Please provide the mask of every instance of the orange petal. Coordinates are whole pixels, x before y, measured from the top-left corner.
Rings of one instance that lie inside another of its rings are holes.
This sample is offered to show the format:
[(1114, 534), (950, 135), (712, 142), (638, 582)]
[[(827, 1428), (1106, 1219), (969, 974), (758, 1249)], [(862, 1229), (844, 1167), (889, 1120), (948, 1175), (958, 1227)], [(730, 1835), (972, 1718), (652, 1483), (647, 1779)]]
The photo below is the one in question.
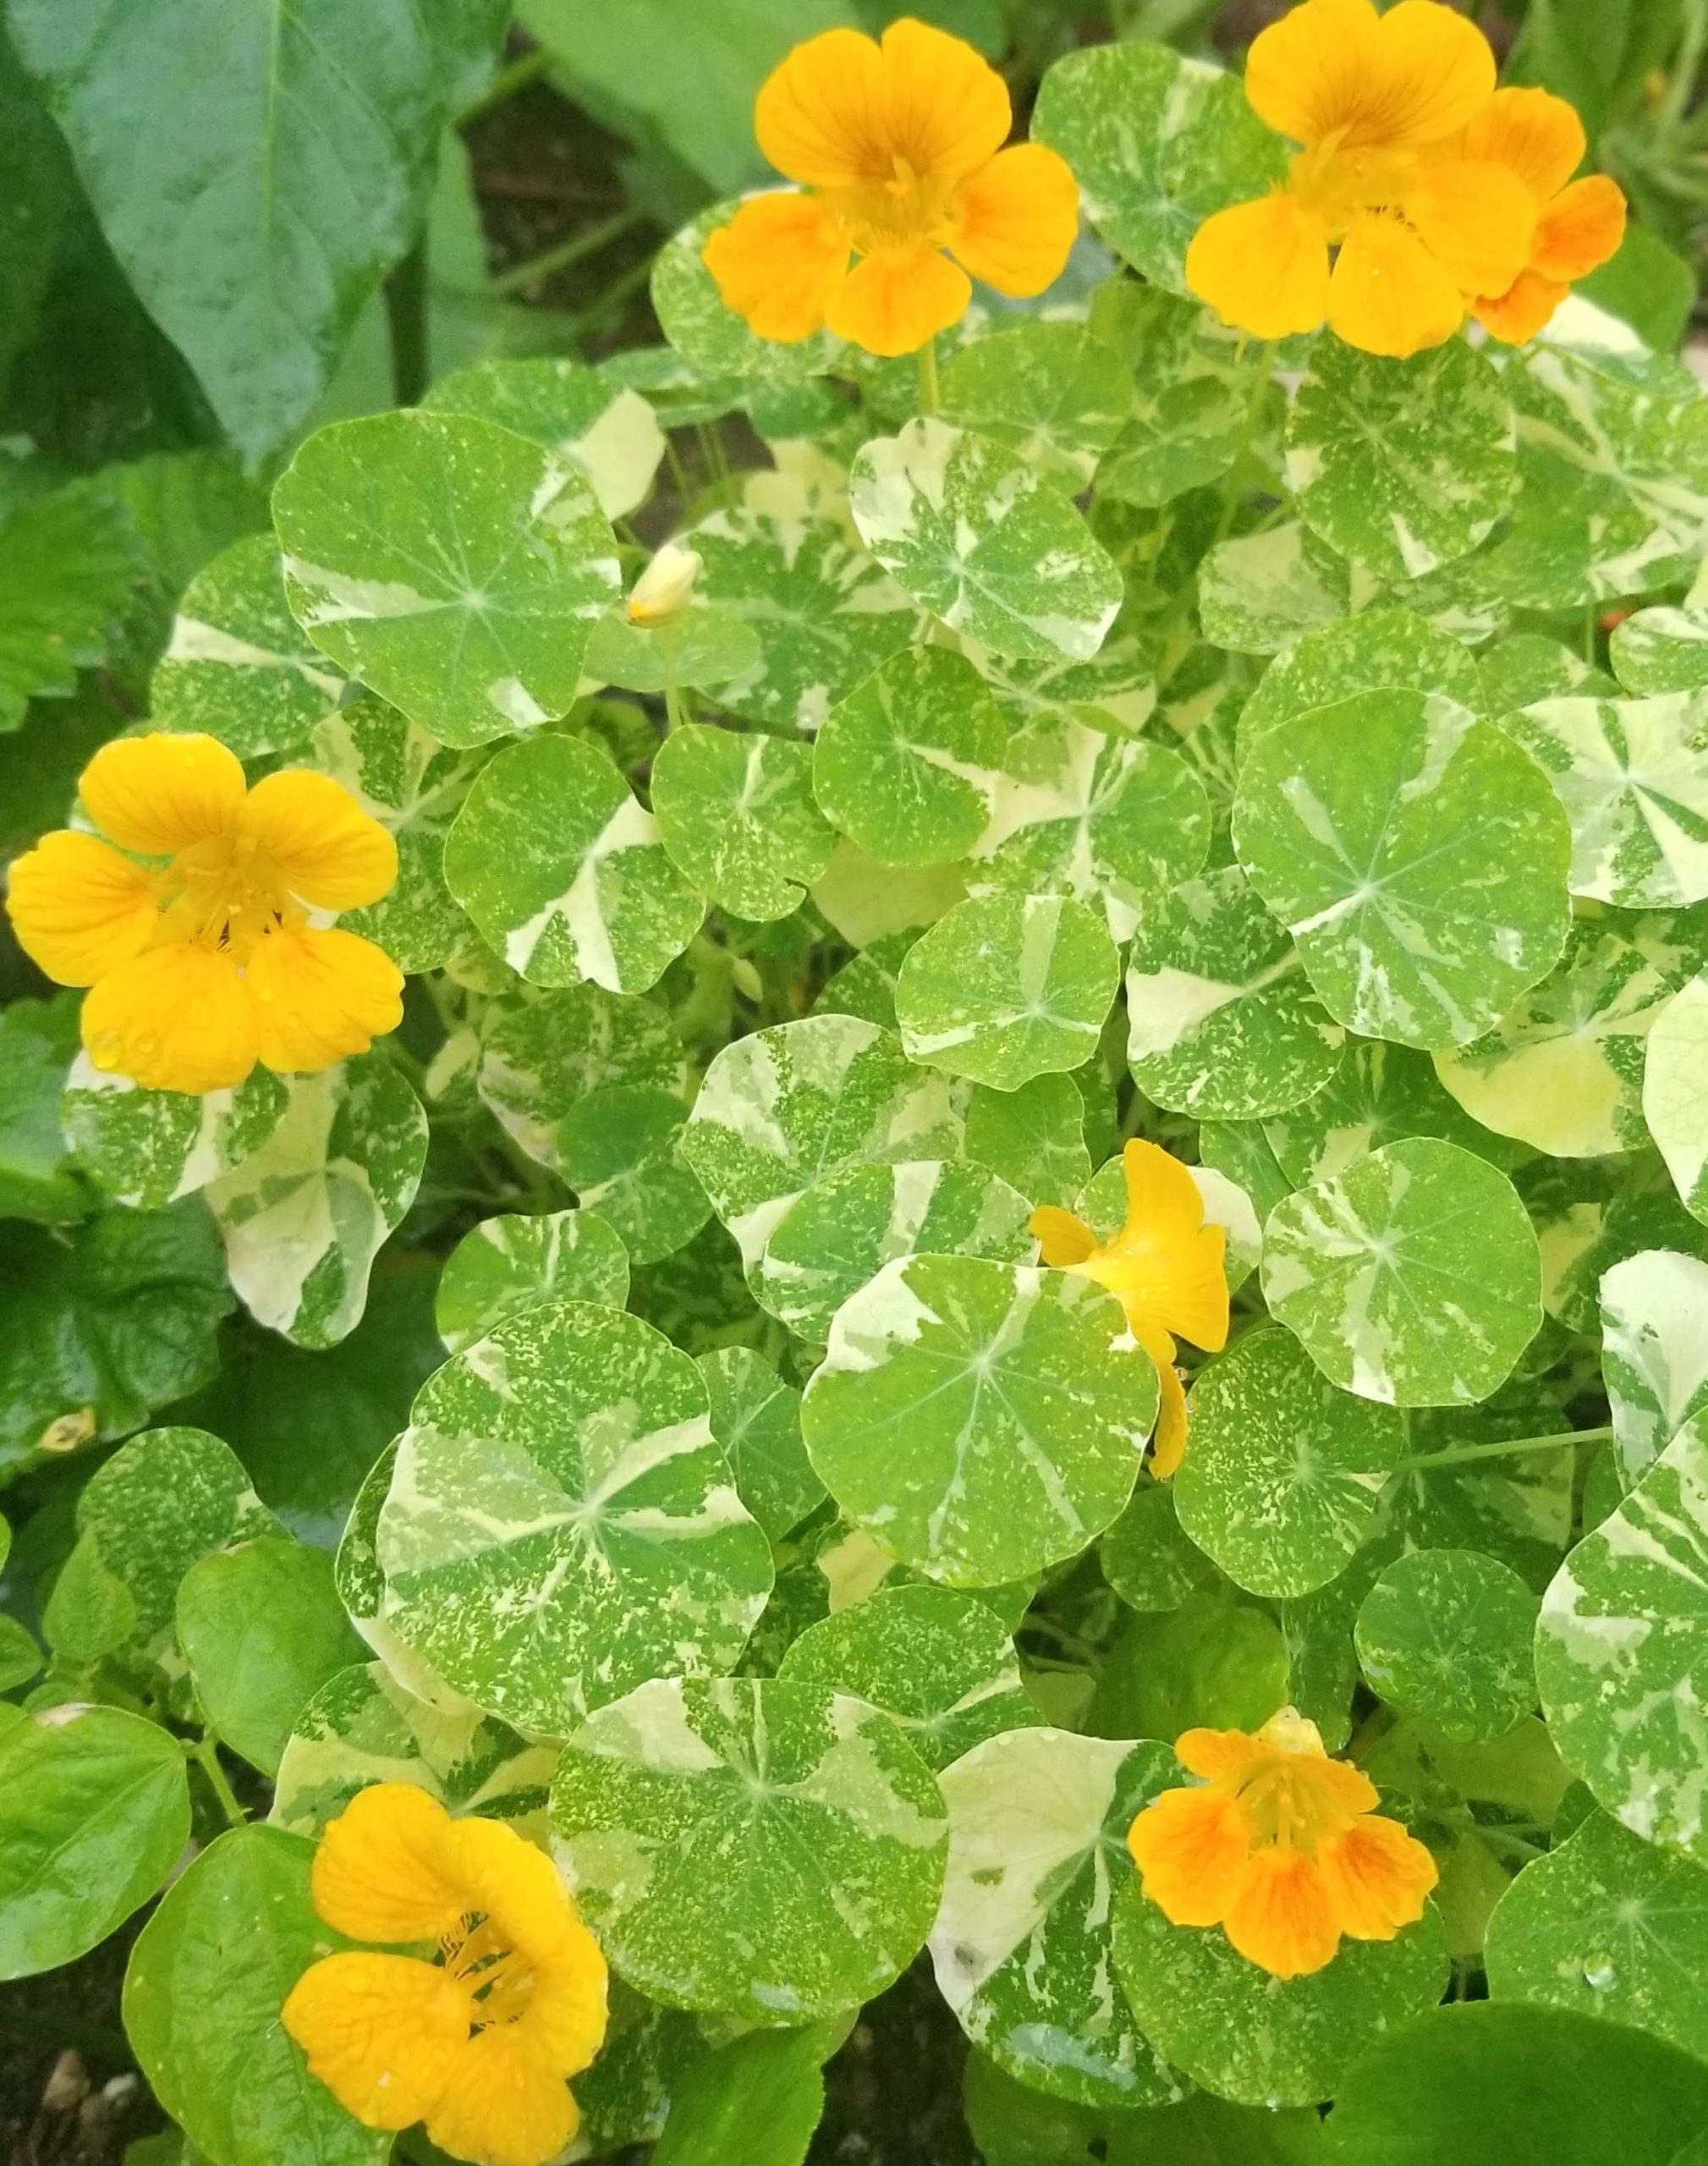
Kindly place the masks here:
[(1188, 249), (1184, 273), (1190, 290), (1215, 310), (1224, 323), (1266, 340), (1315, 330), (1326, 313), (1329, 287), (1329, 247), (1323, 223), (1283, 190), (1215, 213), (1199, 228)]
[(893, 161), (901, 159), (914, 175), (950, 185), (992, 158), (1006, 140), (1013, 122), (1010, 98), (1003, 79), (967, 41), (909, 16), (891, 22), (881, 38), (886, 146), (890, 161), (879, 182), (894, 178)]
[(1535, 201), (1522, 182), (1506, 167), (1489, 162), (1451, 159), (1425, 165), (1403, 195), (1399, 208), (1433, 258), (1463, 294), (1503, 292), (1528, 262), (1536, 228)]
[(938, 333), (958, 321), (972, 296), (967, 273), (939, 251), (923, 244), (883, 248), (861, 259), (831, 295), (826, 319), (831, 332), (869, 353), (887, 357), (914, 352)]
[(1370, 353), (1401, 359), (1443, 342), (1458, 330), (1465, 313), (1465, 302), (1458, 285), (1412, 230), (1395, 217), (1366, 213), (1355, 218), (1337, 257), (1330, 285), (1329, 320), (1337, 334), (1348, 344)]
[(1204, 1927), (1218, 1923), (1243, 1882), (1250, 1856), (1250, 1833), (1244, 1815), (1233, 1799), (1220, 1789), (1184, 1788), (1166, 1791), (1136, 1817), (1129, 1833), (1128, 1847), (1141, 1875), (1143, 1892), (1173, 1924)]
[(1255, 1762), (1266, 1756), (1266, 1748), (1259, 1739), (1241, 1730), (1195, 1728), (1178, 1736), (1173, 1745), (1176, 1757), (1192, 1773), (1211, 1782), (1244, 1774)]
[(154, 935), (160, 917), (149, 875), (106, 843), (89, 834), (62, 829), (50, 833), (11, 865), (7, 908), (20, 946), (48, 976), (62, 985), (86, 986), (141, 952)]
[(579, 2108), (561, 2075), (540, 2062), (519, 2026), (493, 2025), (476, 2033), (448, 2059), (440, 2096), (426, 2116), (426, 2134), (441, 2150), (476, 2166), (546, 2166), (569, 2144), (579, 2124)]
[(94, 825), (123, 849), (151, 855), (170, 855), (198, 841), (234, 830), (245, 792), (243, 767), (233, 753), (208, 734), (158, 733), (112, 740), (97, 751), (80, 778), (79, 793)]
[(1360, 95), (1346, 142), (1405, 149), (1441, 142), (1468, 127), (1496, 91), (1496, 64), (1491, 44), (1473, 20), (1442, 0), (1401, 0), (1381, 19), (1376, 39), (1376, 70)]
[(1570, 290), (1568, 286), (1525, 270), (1503, 295), (1478, 299), (1474, 311), (1493, 338), (1510, 345), (1524, 344), (1546, 327)]
[(1604, 175), (1590, 175), (1568, 187), (1543, 212), (1536, 227), (1530, 267), (1547, 280), (1566, 283), (1584, 277), (1616, 254), (1623, 239), (1627, 219), (1626, 199), (1616, 183)]
[(755, 196), (743, 204), (730, 223), (712, 232), (702, 253), (726, 306), (744, 319), (756, 335), (781, 343), (799, 343), (823, 327), (827, 302), (845, 273), (850, 249), (821, 204), (811, 195), (789, 192)]
[(453, 1822), (439, 1801), (414, 1785), (390, 1783), (363, 1788), (327, 1829), (312, 1867), (311, 1892), (316, 1910), (328, 1924), (353, 1938), (384, 1942), (437, 1941), (450, 1932), (470, 1906), (456, 1878), (450, 1846)]
[(837, 28), (797, 45), (765, 81), (755, 101), (755, 129), (760, 148), (769, 162), (787, 177), (805, 185), (828, 188), (857, 187), (890, 178), (887, 154), (885, 71), (879, 47), (872, 38), (850, 29)]
[(1365, 1813), (1344, 1833), (1325, 1840), (1318, 1848), (1318, 1861), (1340, 1929), (1346, 1936), (1365, 1940), (1386, 1940), (1422, 1916), (1427, 1898), (1440, 1877), (1429, 1850), (1394, 1820)]
[(81, 1020), (83, 1044), (97, 1069), (129, 1076), (146, 1088), (197, 1095), (235, 1086), (250, 1074), (258, 1057), (258, 1034), (253, 1003), (232, 955), (199, 942), (173, 941), (147, 950), (102, 976), (85, 1000)]
[(467, 1997), (442, 1969), (413, 1958), (349, 1950), (312, 1964), (293, 1988), (282, 2009), (283, 2028), (305, 2053), (310, 2071), (357, 2120), (371, 2128), (401, 2130), (432, 2111), (443, 2091), (448, 2073), (470, 2035)]
[(264, 934), (250, 956), (246, 973), (254, 999), (260, 1059), (279, 1074), (316, 1072), (369, 1049), (373, 1039), (395, 1029), (401, 1020), (403, 978), (390, 958), (374, 943), (342, 930), (282, 926)]
[(1008, 296), (1024, 298), (1040, 294), (1061, 275), (1079, 228), (1079, 190), (1071, 169), (1056, 152), (1040, 144), (1024, 143), (1001, 151), (967, 178), (956, 195), (948, 247), (968, 272)]
[(1041, 1262), (1052, 1268), (1067, 1268), (1086, 1261), (1096, 1246), (1096, 1234), (1077, 1216), (1057, 1206), (1037, 1206), (1029, 1222), (1029, 1231), (1041, 1242)]
[(1222, 1921), (1229, 1942), (1242, 1956), (1273, 1975), (1283, 1978), (1309, 1974), (1326, 1966), (1338, 1949), (1340, 1932), (1325, 1878), (1314, 1858), (1278, 1843), (1255, 1851)]
[(1158, 1376), (1160, 1395), (1158, 1414), (1152, 1438), (1151, 1467), (1154, 1478), (1167, 1481), (1177, 1472), (1185, 1456), (1189, 1429), (1189, 1419), (1184, 1385), (1173, 1364), (1174, 1344), (1171, 1337), (1129, 1312), (1129, 1322), (1135, 1338), (1151, 1357)]
[(1539, 87), (1504, 87), (1498, 90), (1471, 122), (1458, 148), (1464, 159), (1498, 162), (1510, 169), (1540, 205), (1546, 203), (1562, 189), (1585, 156), (1586, 137), (1581, 120), (1570, 103)]
[(1210, 1352), (1225, 1344), (1229, 1321), (1229, 1296), (1222, 1266), (1226, 1237), (1223, 1228), (1203, 1224), (1203, 1200), (1189, 1168), (1154, 1144), (1134, 1138), (1124, 1147), (1123, 1162), (1129, 1212), (1122, 1231), (1092, 1258), (1087, 1273), (1121, 1298), (1135, 1335), (1159, 1362), (1174, 1358), (1172, 1344), (1164, 1355), (1155, 1333), (1178, 1334)]
[(397, 849), (391, 834), (362, 809), (348, 789), (330, 777), (307, 769), (276, 772), (261, 781), (249, 794), (239, 816), (239, 833), (258, 844), (293, 895), (315, 907), (334, 911), (375, 904), (391, 889), (397, 875)]
[(1249, 103), (1271, 128), (1299, 143), (1313, 145), (1353, 120), (1376, 68), (1378, 16), (1370, 0), (1305, 0), (1260, 32), (1250, 46), (1244, 79)]

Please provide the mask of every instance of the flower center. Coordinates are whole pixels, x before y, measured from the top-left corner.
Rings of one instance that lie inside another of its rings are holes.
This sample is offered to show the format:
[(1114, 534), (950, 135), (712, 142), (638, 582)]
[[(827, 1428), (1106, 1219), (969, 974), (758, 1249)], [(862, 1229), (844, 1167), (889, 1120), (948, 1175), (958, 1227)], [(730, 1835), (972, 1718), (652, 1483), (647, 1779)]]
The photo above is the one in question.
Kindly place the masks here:
[(1318, 1768), (1327, 1764), (1306, 1756), (1282, 1751), (1265, 1757), (1238, 1778), (1234, 1791), (1255, 1842), (1273, 1844), (1313, 1854), (1320, 1841), (1351, 1824), (1352, 1817), (1328, 1783), (1323, 1782)]
[(1418, 161), (1414, 152), (1364, 146), (1347, 146), (1339, 130), (1317, 146), (1294, 156), (1289, 171), (1288, 190), (1304, 208), (1321, 218), (1332, 241), (1341, 239), (1354, 217), (1361, 212), (1389, 210), (1398, 206), (1414, 179)]
[(222, 835), (200, 840), (176, 855), (159, 880), (162, 906), (162, 939), (198, 942), (231, 952), (239, 962), (246, 961), (262, 935), (283, 922), (300, 922), (305, 916), (267, 855), (253, 838)]
[(441, 1945), (445, 1971), (465, 1990), (471, 2027), (475, 2031), (519, 2020), (525, 2013), (535, 1987), (535, 1972), (527, 1960), (497, 1938), (489, 1919), (471, 1913)]
[(864, 256), (885, 248), (921, 244), (940, 247), (948, 239), (951, 226), (949, 190), (943, 184), (916, 171), (905, 155), (892, 152), (887, 173), (876, 173), (860, 186), (825, 191), (822, 199), (843, 236), (856, 252)]

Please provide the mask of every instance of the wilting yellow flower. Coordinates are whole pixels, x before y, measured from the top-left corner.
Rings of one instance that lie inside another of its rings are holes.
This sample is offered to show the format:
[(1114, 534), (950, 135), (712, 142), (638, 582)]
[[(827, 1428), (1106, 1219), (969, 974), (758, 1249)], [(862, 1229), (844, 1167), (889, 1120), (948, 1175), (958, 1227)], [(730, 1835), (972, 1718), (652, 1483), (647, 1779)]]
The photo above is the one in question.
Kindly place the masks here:
[(1371, 353), (1402, 358), (1447, 340), (1464, 322), (1467, 296), (1505, 293), (1529, 261), (1537, 217), (1534, 196), (1508, 164), (1461, 142), (1495, 92), (1495, 59), (1483, 33), (1444, 0), (1404, 0), (1381, 17), (1370, 0), (1305, 0), (1253, 41), (1244, 83), (1249, 101), (1266, 124), (1301, 146), (1285, 185), (1264, 198), (1214, 213), (1195, 234), (1186, 257), (1187, 283), (1229, 324), (1267, 339), (1314, 330), (1326, 319), (1345, 342)]
[(833, 29), (795, 47), (761, 87), (755, 106), (755, 135), (769, 162), (806, 191), (755, 196), (709, 239), (703, 253), (726, 302), (761, 337), (790, 344), (824, 328), (880, 356), (910, 353), (960, 318), (972, 295), (969, 272), (1011, 297), (1039, 294), (1063, 271), (1077, 229), (1078, 189), (1068, 166), (1047, 147), (1027, 142), (1004, 149), (1013, 114), (1003, 80), (966, 42), (910, 18), (891, 23), (881, 42), (850, 29)]
[(1508, 344), (1523, 344), (1544, 327), (1574, 282), (1610, 259), (1622, 245), (1626, 224), (1626, 200), (1616, 183), (1602, 174), (1572, 179), (1586, 151), (1586, 136), (1578, 113), (1568, 102), (1541, 89), (1513, 88), (1498, 91), (1467, 130), (1459, 150), (1466, 159), (1498, 163), (1514, 174), (1530, 195), (1538, 216), (1528, 261), (1509, 288), (1472, 296), (1473, 311), (1493, 336)]
[(327, 1829), (312, 1867), (312, 1901), (326, 1922), (351, 1938), (386, 1943), (437, 1943), (438, 1960), (358, 1951), (338, 1952), (310, 1965), (283, 2004), (283, 2027), (305, 2053), (310, 2070), (366, 2126), (398, 2130), (421, 2120), (439, 2148), (478, 2166), (543, 2166), (574, 2138), (580, 2116), (566, 2081), (589, 2065), (607, 2028), (607, 1965), (552, 1862), (508, 1826), (477, 1818), (454, 1820), (422, 1789), (385, 1783), (361, 1790)]
[(1177, 1926), (1222, 1927), (1230, 1943), (1245, 1959), (1281, 1978), (1320, 1971), (1334, 1958), (1342, 1938), (1386, 1941), (1420, 1916), (1439, 1874), (1429, 1850), (1397, 1822), (1373, 1812), (1379, 1794), (1361, 1770), (1328, 1757), (1315, 1725), (1288, 1707), (1271, 1718), (1254, 1736), (1237, 1730), (1192, 1729), (1176, 1740), (1176, 1756), (1203, 1784), (1167, 1790), (1136, 1817), (1128, 1846), (1140, 1872), (1143, 1893)]
[(366, 1048), (401, 1020), (401, 974), (378, 946), (347, 932), (311, 925), (310, 908), (332, 912), (377, 902), (396, 880), (397, 853), (392, 837), (332, 778), (308, 771), (277, 772), (247, 790), (241, 762), (208, 735), (160, 734), (113, 740), (96, 754), (80, 781), (80, 799), (102, 837), (73, 830), (53, 831), (13, 865), (8, 906), (21, 947), (53, 981), (91, 988), (81, 1014), (83, 1042), (95, 1065), (152, 1088), (199, 1094), (239, 1084), (258, 1062), (280, 1073), (316, 1071)]
[(1120, 1300), (1134, 1337), (1155, 1362), (1162, 1388), (1153, 1454), (1153, 1471), (1166, 1478), (1178, 1470), (1186, 1446), (1187, 1421), (1184, 1389), (1174, 1366), (1177, 1333), (1205, 1351), (1218, 1351), (1227, 1344), (1230, 1300), (1222, 1264), (1226, 1239), (1222, 1227), (1205, 1225), (1203, 1198), (1189, 1169), (1155, 1144), (1136, 1139), (1128, 1141), (1123, 1156), (1129, 1213), (1121, 1230), (1102, 1244), (1082, 1219), (1054, 1206), (1040, 1207), (1032, 1215), (1030, 1229), (1041, 1241), (1043, 1263), (1092, 1279)]
[(698, 552), (676, 542), (667, 542), (657, 550), (635, 582), (624, 603), (628, 623), (641, 629), (654, 629), (674, 622), (689, 607), (705, 563)]

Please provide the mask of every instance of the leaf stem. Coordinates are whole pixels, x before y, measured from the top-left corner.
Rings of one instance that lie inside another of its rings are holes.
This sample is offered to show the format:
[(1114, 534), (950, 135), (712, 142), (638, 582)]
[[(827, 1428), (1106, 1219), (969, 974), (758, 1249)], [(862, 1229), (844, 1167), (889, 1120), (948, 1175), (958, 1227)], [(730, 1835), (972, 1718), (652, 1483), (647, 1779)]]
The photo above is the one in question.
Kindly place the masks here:
[(216, 1743), (211, 1734), (205, 1732), (197, 1742), (185, 1748), (201, 1769), (230, 1826), (238, 1827), (248, 1822), (248, 1813), (239, 1800), (219, 1761)]
[(645, 213), (631, 206), (501, 272), (489, 281), (489, 291), (501, 296), (513, 294), (550, 277), (593, 254), (645, 221)]
[(1409, 1454), (1399, 1461), (1395, 1471), (1401, 1472), (1464, 1464), (1549, 1449), (1557, 1450), (1582, 1443), (1611, 1438), (1614, 1433), (1611, 1425), (1586, 1430), (1451, 1445), (1437, 1452)]
[(942, 405), (937, 363), (936, 338), (934, 335), (918, 349), (915, 355), (919, 401), (920, 414), (929, 415), (938, 413)]

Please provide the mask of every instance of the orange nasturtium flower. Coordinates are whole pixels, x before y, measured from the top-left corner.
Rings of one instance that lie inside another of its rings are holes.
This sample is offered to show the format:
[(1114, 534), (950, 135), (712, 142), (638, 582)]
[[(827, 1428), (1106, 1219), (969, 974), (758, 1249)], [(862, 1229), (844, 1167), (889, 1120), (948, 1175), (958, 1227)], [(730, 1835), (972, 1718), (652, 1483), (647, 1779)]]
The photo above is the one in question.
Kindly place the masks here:
[(508, 1826), (480, 1818), (453, 1819), (426, 1792), (403, 1784), (382, 1784), (361, 1790), (327, 1829), (311, 1869), (313, 1905), (327, 1923), (351, 1938), (390, 1943), (437, 1943), (437, 1960), (353, 1949), (311, 1964), (285, 2000), (282, 2020), (315, 2075), (357, 2119), (373, 2129), (401, 2130), (423, 2120), (432, 2143), (475, 2166), (544, 2166), (574, 2137), (580, 2115), (566, 2080), (589, 2066), (607, 2031), (607, 1965), (552, 1861)]
[(1055, 1206), (1040, 1207), (1032, 1215), (1029, 1229), (1041, 1240), (1042, 1262), (1091, 1279), (1120, 1300), (1134, 1337), (1156, 1366), (1162, 1392), (1151, 1465), (1164, 1478), (1177, 1471), (1186, 1447), (1187, 1420), (1184, 1389), (1174, 1366), (1177, 1333), (1205, 1351), (1218, 1351), (1227, 1344), (1230, 1299), (1223, 1268), (1225, 1234), (1222, 1227), (1205, 1224), (1203, 1198), (1189, 1169), (1155, 1144), (1136, 1139), (1128, 1141), (1123, 1156), (1129, 1212), (1123, 1229), (1102, 1243), (1080, 1218)]
[(891, 23), (880, 42), (851, 29), (832, 29), (796, 47), (761, 86), (755, 105), (755, 136), (766, 159), (803, 190), (755, 195), (709, 238), (703, 253), (726, 304), (764, 338), (794, 344), (824, 328), (876, 355), (911, 353), (959, 319), (972, 296), (969, 272), (1010, 297), (1036, 295), (1062, 272), (1077, 230), (1078, 189), (1069, 167), (1051, 149), (1028, 142), (1003, 148), (1013, 121), (1004, 80), (968, 43), (911, 18)]
[(80, 778), (80, 797), (100, 835), (66, 829), (50, 833), (12, 866), (8, 908), (21, 947), (55, 982), (91, 988), (82, 1011), (82, 1041), (95, 1065), (153, 1089), (200, 1094), (240, 1084), (258, 1062), (279, 1073), (317, 1071), (360, 1052), (400, 1021), (402, 976), (382, 948), (353, 933), (310, 923), (310, 910), (332, 912), (377, 902), (396, 880), (397, 853), (392, 837), (332, 778), (306, 770), (274, 772), (248, 790), (240, 761), (211, 736), (163, 733), (113, 740), (97, 752)]
[(1530, 194), (1538, 215), (1527, 263), (1508, 289), (1473, 296), (1472, 309), (1493, 337), (1510, 344), (1524, 344), (1545, 327), (1573, 283), (1609, 260), (1622, 245), (1626, 223), (1626, 200), (1616, 183), (1602, 174), (1572, 179), (1586, 151), (1586, 138), (1580, 118), (1571, 105), (1542, 89), (1512, 88), (1499, 90), (1468, 129), (1459, 150), (1469, 159), (1500, 163), (1515, 174)]
[(1439, 1874), (1429, 1850), (1398, 1822), (1373, 1812), (1379, 1794), (1362, 1771), (1327, 1756), (1315, 1725), (1288, 1707), (1253, 1735), (1237, 1730), (1192, 1729), (1176, 1740), (1176, 1756), (1202, 1784), (1167, 1790), (1136, 1817), (1128, 1838), (1144, 1892), (1176, 1926), (1221, 1927), (1239, 1954), (1280, 1978), (1321, 1971), (1335, 1957), (1342, 1938), (1386, 1941), (1420, 1916)]
[(1326, 319), (1343, 341), (1372, 353), (1401, 359), (1445, 341), (1462, 326), (1469, 296), (1505, 293), (1529, 263), (1537, 217), (1534, 195), (1508, 162), (1464, 140), (1495, 91), (1496, 67), (1490, 45), (1473, 22), (1442, 0), (1404, 0), (1380, 17), (1370, 0), (1305, 0), (1253, 41), (1244, 83), (1249, 102), (1269, 127), (1299, 145), (1285, 184), (1266, 197), (1214, 213), (1194, 236), (1185, 263), (1188, 285), (1229, 324), (1268, 340), (1315, 329)]

